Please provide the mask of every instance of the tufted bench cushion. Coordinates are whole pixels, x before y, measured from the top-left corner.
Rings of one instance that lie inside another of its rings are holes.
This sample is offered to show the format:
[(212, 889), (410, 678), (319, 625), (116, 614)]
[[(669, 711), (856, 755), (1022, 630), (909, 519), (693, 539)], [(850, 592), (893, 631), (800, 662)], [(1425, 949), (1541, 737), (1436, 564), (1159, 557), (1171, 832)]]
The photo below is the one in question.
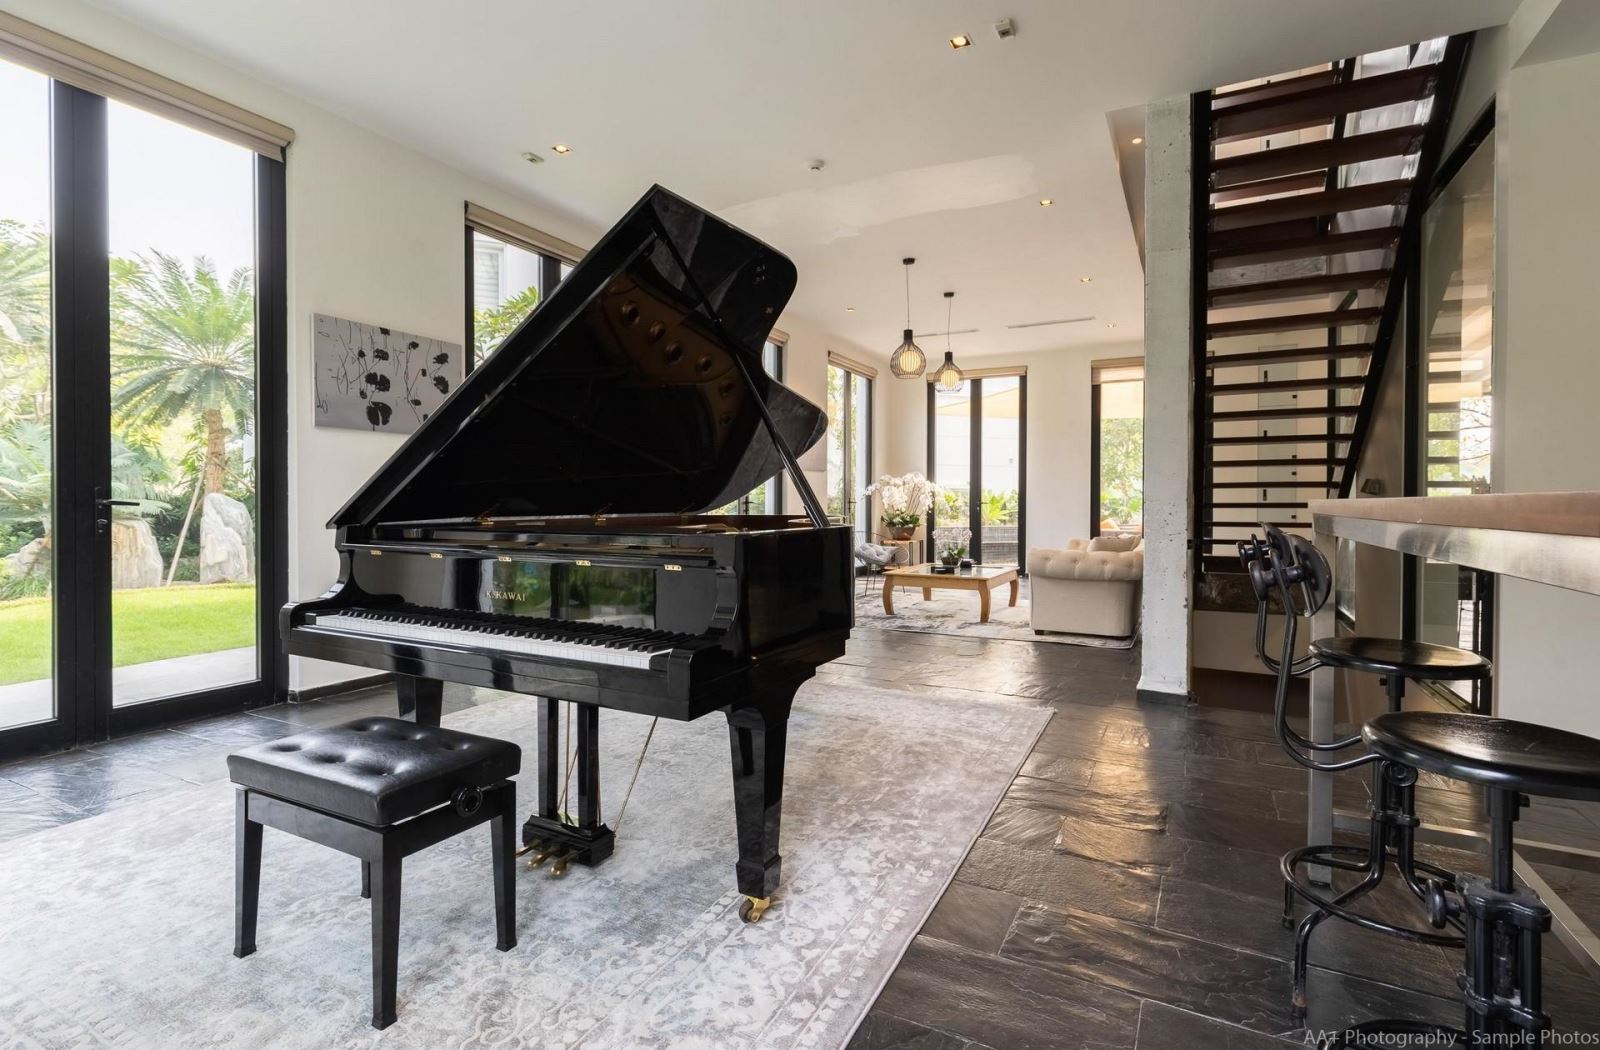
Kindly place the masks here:
[(308, 731), (241, 750), (227, 758), (231, 781), (241, 786), (374, 827), (386, 827), (445, 804), (458, 787), (487, 787), (519, 773), (521, 748), (510, 742), (392, 718), (372, 717)]

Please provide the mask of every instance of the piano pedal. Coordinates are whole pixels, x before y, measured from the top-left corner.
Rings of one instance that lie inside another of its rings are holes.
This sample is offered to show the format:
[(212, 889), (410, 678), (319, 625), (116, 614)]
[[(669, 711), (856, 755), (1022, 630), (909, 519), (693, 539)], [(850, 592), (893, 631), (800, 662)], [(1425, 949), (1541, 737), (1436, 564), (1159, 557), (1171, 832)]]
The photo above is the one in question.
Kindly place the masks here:
[(756, 898), (747, 896), (740, 905), (739, 914), (742, 921), (748, 924), (754, 924), (759, 922), (772, 903), (772, 897)]
[(563, 877), (567, 872), (569, 864), (575, 855), (570, 850), (561, 850), (556, 852), (554, 861), (548, 873), (549, 877), (554, 879)]
[(537, 840), (530, 842), (515, 850), (514, 857), (520, 858), (539, 849), (543, 848), (543, 843)]

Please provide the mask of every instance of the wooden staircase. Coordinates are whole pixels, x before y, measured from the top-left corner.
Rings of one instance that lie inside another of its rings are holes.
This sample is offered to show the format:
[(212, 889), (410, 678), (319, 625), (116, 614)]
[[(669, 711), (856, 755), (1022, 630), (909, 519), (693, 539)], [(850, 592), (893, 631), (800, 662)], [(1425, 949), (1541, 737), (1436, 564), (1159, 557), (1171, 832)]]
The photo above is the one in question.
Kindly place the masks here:
[(1194, 96), (1196, 564), (1200, 574), (1238, 569), (1234, 545), (1263, 520), (1309, 534), (1309, 499), (1348, 495), (1373, 417), (1377, 390), (1399, 320), (1406, 273), (1418, 248), (1424, 198), (1438, 163), (1469, 40), (1463, 36), (1336, 63), (1269, 81)]

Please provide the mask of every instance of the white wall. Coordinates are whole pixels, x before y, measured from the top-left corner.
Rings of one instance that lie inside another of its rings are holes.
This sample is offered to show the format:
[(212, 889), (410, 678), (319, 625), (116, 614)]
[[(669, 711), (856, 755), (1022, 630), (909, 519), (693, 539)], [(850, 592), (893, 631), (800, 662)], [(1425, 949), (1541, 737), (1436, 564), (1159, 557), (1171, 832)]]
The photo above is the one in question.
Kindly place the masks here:
[[(1090, 524), (1091, 396), (1091, 361), (1142, 356), (1143, 344), (1125, 342), (1082, 346), (1007, 356), (957, 356), (959, 366), (982, 369), (1026, 367), (1027, 373), (1027, 500), (1024, 519), (1028, 546), (1063, 546), (1068, 539), (1088, 536)], [(885, 446), (886, 472), (927, 471), (927, 380), (891, 380), (887, 406)]]
[[(1502, 492), (1600, 488), (1600, 459), (1592, 453), (1600, 439), (1600, 414), (1594, 410), (1600, 383), (1600, 354), (1591, 317), (1600, 242), (1600, 201), (1594, 194), (1594, 173), (1600, 165), (1600, 53), (1508, 70), (1500, 83), (1496, 127), (1497, 266), (1495, 380), (1500, 439), (1496, 454), (1494, 487)], [(1499, 713), (1600, 736), (1600, 712), (1586, 658), (1600, 636), (1600, 600), (1550, 587), (1502, 579), (1498, 615), (1496, 695)]]
[[(326, 520), (400, 444), (399, 436), (312, 427), (311, 318), (318, 311), (458, 342), (464, 338), (463, 202), (468, 199), (582, 246), (592, 243), (598, 232), (360, 127), (329, 112), (75, 0), (5, 0), (12, 13), (292, 127), (296, 137), (287, 157), (288, 353), (290, 375), (288, 541), (290, 599), (319, 595), (337, 576), (337, 560)], [(798, 390), (820, 402), (827, 338), (792, 321), (791, 373)], [(366, 674), (363, 669), (296, 658), (290, 662), (290, 688), (303, 689)]]

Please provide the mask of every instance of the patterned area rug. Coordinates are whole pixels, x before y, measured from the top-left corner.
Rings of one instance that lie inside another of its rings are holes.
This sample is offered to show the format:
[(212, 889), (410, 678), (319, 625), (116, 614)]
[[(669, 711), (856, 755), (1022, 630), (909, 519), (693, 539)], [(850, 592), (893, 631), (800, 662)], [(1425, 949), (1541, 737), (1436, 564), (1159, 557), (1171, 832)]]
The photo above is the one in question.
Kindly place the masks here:
[(856, 580), (856, 626), (921, 633), (948, 634), (971, 638), (990, 638), (1072, 645), (1121, 650), (1132, 649), (1139, 635), (1122, 639), (1088, 635), (1051, 632), (1036, 635), (1030, 621), (1029, 580), (1022, 579), (1017, 606), (1009, 606), (1009, 585), (1003, 585), (991, 594), (991, 615), (988, 623), (979, 623), (979, 597), (975, 591), (933, 590), (931, 600), (924, 601), (917, 587), (896, 587), (893, 597), (894, 614), (886, 614), (883, 608), (881, 578)]
[[(519, 947), (496, 952), (486, 826), (405, 861), (397, 1024), (381, 1033), (370, 1030), (369, 905), (360, 898), (357, 861), (268, 828), (265, 838), (258, 953), (242, 961), (232, 958), (233, 790), (226, 784), (204, 786), (5, 843), (0, 863), (0, 1046), (183, 1048), (387, 1047), (446, 1048), (669, 1047), (711, 1050), (843, 1047), (953, 874), (1050, 716), (1043, 708), (979, 704), (934, 694), (808, 684), (791, 720), (783, 829), (784, 883), (762, 923), (748, 927), (739, 921), (728, 735), (721, 716), (659, 724), (624, 819), (615, 856), (596, 869), (575, 867), (561, 880), (518, 867)], [(602, 712), (604, 799), (620, 803), (650, 720)], [(531, 759), (536, 705), (513, 697), (446, 716), (451, 727), (516, 740)], [(519, 803), (530, 806), (532, 769), (527, 768)]]

